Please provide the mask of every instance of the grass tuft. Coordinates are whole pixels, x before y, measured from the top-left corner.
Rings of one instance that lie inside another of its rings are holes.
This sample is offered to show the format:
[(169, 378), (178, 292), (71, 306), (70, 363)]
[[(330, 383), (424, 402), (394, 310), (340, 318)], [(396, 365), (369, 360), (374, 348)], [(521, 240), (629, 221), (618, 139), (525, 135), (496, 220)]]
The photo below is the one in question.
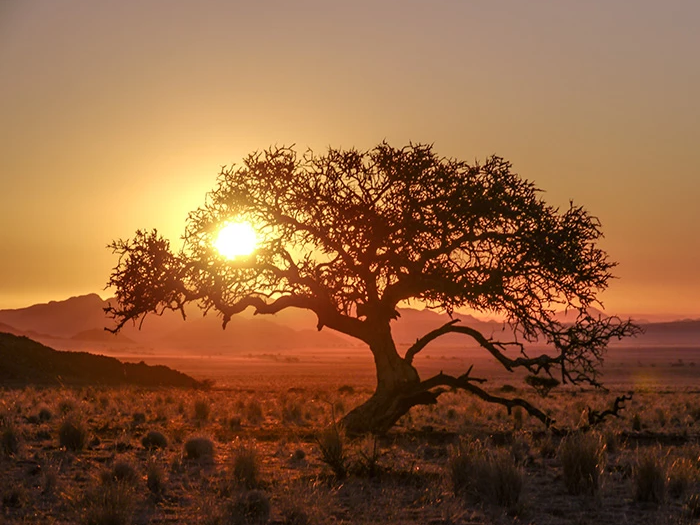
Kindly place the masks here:
[(165, 473), (161, 466), (155, 460), (149, 460), (147, 467), (147, 477), (146, 481), (147, 487), (152, 494), (157, 497), (161, 497), (165, 492), (166, 484)]
[(12, 420), (8, 417), (2, 419), (0, 426), (0, 451), (7, 456), (14, 456), (19, 453), (21, 440), (20, 432)]
[(223, 525), (262, 525), (268, 523), (271, 511), (271, 507), (269, 498), (264, 492), (257, 490), (251, 490), (240, 494), (234, 501), (229, 503), (224, 509), (222, 517)]
[(344, 479), (347, 475), (347, 455), (345, 443), (346, 439), (343, 427), (335, 422), (320, 432), (316, 439), (319, 448), (321, 453), (321, 459), (325, 464), (329, 466), (337, 478)]
[(665, 460), (662, 458), (659, 450), (655, 451), (646, 451), (642, 453), (638, 453), (636, 464), (633, 470), (633, 475), (634, 499), (638, 502), (647, 502), (660, 504), (665, 502), (667, 493), (667, 485)]
[(208, 420), (211, 412), (211, 406), (209, 400), (201, 398), (194, 401), (194, 419), (202, 422)]
[(161, 432), (155, 431), (149, 431), (141, 440), (143, 447), (150, 450), (159, 449), (163, 449), (167, 447), (168, 443), (167, 439)]
[(116, 483), (122, 483), (131, 486), (135, 486), (139, 480), (139, 476), (134, 466), (127, 461), (121, 460), (114, 464), (111, 470), (102, 472), (101, 479), (103, 484)]
[(570, 494), (594, 494), (599, 490), (606, 461), (606, 446), (598, 433), (574, 433), (563, 439), (559, 447), (558, 456), (563, 468), (563, 476), (566, 487)]
[(212, 441), (205, 437), (194, 437), (185, 442), (184, 449), (185, 456), (187, 459), (198, 460), (212, 460), (214, 455), (214, 445)]
[(135, 497), (132, 486), (122, 483), (107, 483), (99, 486), (92, 491), (86, 494), (83, 504), (85, 510), (83, 519), (84, 525), (131, 525), (135, 507)]
[(503, 449), (490, 449), (479, 441), (470, 442), (462, 441), (458, 446), (454, 447), (448, 461), (448, 470), (455, 495), (465, 496), (478, 502), (495, 504), (501, 506), (511, 508), (517, 505), (521, 496), (523, 484), (523, 472), (515, 463), (511, 454)]
[(76, 452), (83, 450), (88, 440), (88, 431), (86, 426), (81, 420), (74, 418), (67, 418), (59, 427), (59, 445), (71, 451)]
[(258, 487), (260, 481), (259, 477), (260, 473), (260, 468), (256, 448), (254, 444), (241, 444), (235, 449), (231, 469), (233, 477), (237, 483), (248, 489), (253, 489)]

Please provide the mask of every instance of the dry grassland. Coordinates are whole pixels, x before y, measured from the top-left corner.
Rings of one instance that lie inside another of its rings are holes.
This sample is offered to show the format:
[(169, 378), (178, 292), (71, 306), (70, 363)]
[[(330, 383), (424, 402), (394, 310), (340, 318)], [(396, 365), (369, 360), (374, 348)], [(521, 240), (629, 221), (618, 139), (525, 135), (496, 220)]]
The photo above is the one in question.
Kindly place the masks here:
[[(572, 524), (686, 524), (700, 521), (700, 401), (687, 366), (665, 367), (666, 373), (690, 379), (673, 386), (636, 382), (610, 374), (615, 390), (609, 393), (559, 390), (539, 402), (565, 427), (576, 428), (588, 407), (603, 408), (615, 394), (636, 392), (621, 418), (609, 420), (593, 432), (565, 437), (545, 432), (540, 423), (517, 411), (512, 414), (462, 393), (443, 394), (439, 405), (414, 409), (387, 437), (349, 440), (331, 422), (372, 393), (372, 373), (341, 360), (321, 374), (313, 367), (293, 366), (265, 357), (227, 377), (215, 363), (207, 372), (218, 380), (209, 390), (113, 388), (30, 388), (0, 391), (0, 522), (49, 524), (140, 524), (195, 523), (210, 525), (267, 523), (288, 524), (478, 524), (501, 523)], [(489, 388), (510, 395), (534, 395), (517, 381), (506, 382), (501, 378)], [(421, 366), (445, 367), (448, 360), (426, 359)]]

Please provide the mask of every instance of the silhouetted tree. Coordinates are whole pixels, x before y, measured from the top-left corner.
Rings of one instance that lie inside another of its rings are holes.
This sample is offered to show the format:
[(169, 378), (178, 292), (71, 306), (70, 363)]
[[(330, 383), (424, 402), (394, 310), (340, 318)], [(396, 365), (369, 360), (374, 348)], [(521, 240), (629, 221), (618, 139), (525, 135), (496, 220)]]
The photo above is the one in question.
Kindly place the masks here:
[[(441, 373), (421, 380), (412, 360), (431, 342), (451, 332), (472, 338), (507, 370), (524, 369), (532, 376), (554, 377), (566, 383), (599, 386), (597, 371), (609, 340), (633, 334), (637, 328), (628, 321), (589, 314), (598, 292), (606, 288), (614, 264), (595, 243), (602, 236), (598, 220), (573, 203), (563, 213), (543, 202), (535, 185), (512, 172), (510, 163), (494, 155), (481, 165), (437, 157), (429, 145), (412, 145), (397, 150), (384, 142), (368, 152), (331, 149), (324, 155), (298, 154), (291, 148), (277, 148), (251, 154), (240, 167), (221, 169), (217, 188), (208, 195), (205, 205), (188, 216), (183, 248), (175, 254), (157, 231), (139, 231), (132, 240), (114, 242), (111, 246), (120, 257), (108, 283), (116, 289), (117, 304), (108, 308), (119, 330), (124, 324), (167, 309), (184, 311), (185, 304), (193, 302), (222, 316), (224, 329), (232, 316), (250, 307), (257, 314), (273, 314), (287, 308), (309, 309), (317, 315), (319, 330), (326, 327), (359, 339), (367, 345), (374, 358), (377, 377), (376, 391), (366, 402), (346, 414), (343, 421), (348, 432), (386, 431), (414, 406), (434, 403), (446, 389), (460, 388), (510, 409), (519, 406), (548, 425), (553, 420), (525, 399), (496, 396), (479, 386), (486, 379)], [(392, 337), (391, 324), (399, 315), (396, 306), (411, 299), (451, 315), (459, 308), (502, 314), (515, 335), (514, 341), (498, 341), (454, 320), (420, 338), (401, 357)], [(219, 226), (233, 218), (254, 224), (261, 238), (258, 249), (250, 256), (226, 261), (212, 246)], [(575, 323), (562, 323), (554, 314), (562, 309), (574, 310)], [(534, 342), (549, 345), (550, 350), (533, 356), (527, 348)]]

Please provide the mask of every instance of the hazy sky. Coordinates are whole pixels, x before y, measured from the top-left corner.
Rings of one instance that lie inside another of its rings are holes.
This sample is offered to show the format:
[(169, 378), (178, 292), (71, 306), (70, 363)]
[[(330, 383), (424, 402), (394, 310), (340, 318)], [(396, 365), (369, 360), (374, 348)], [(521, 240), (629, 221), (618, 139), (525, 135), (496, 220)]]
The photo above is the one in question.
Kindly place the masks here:
[(512, 161), (516, 172), (537, 182), (549, 202), (565, 207), (571, 198), (601, 219), (606, 235), (604, 246), (618, 263), (617, 279), (603, 298), (609, 312), (700, 315), (700, 5), (697, 0), (577, 1), (298, 1), (0, 0), (0, 308), (17, 307), (94, 291), (100, 293), (116, 260), (105, 247), (114, 238), (131, 236), (135, 229), (156, 227), (173, 240), (179, 239), (187, 213), (201, 204), (222, 165), (239, 161), (246, 153), (278, 143), (322, 150), (328, 146), (369, 148), (386, 138), (391, 143), (432, 142), (438, 154), (472, 160), (496, 153)]

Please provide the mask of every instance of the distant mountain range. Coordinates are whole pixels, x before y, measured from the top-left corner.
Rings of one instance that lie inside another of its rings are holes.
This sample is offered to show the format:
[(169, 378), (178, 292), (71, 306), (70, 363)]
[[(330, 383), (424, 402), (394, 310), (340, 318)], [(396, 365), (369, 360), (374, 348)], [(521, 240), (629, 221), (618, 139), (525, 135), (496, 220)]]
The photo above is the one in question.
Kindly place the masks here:
[[(103, 329), (114, 326), (114, 321), (106, 316), (104, 309), (109, 303), (95, 293), (18, 309), (0, 310), (0, 332), (29, 337), (58, 349), (128, 352), (182, 352), (204, 354), (245, 354), (251, 352), (281, 352), (289, 350), (347, 348), (361, 346), (358, 341), (327, 329), (316, 331), (316, 318), (311, 312), (299, 310), (287, 310), (272, 316), (254, 316), (248, 312), (233, 317), (225, 331), (221, 327), (221, 319), (213, 315), (202, 317), (198, 310), (192, 309), (185, 321), (179, 313), (167, 312), (161, 316), (151, 315), (146, 318), (141, 329), (129, 324), (116, 336)], [(684, 320), (662, 323), (642, 323), (645, 333), (635, 339), (616, 343), (626, 346), (700, 346), (700, 320)], [(407, 346), (425, 334), (449, 321), (449, 317), (429, 310), (400, 309), (400, 318), (391, 326), (398, 346)], [(513, 333), (501, 322), (480, 320), (468, 315), (456, 315), (464, 325), (470, 326), (489, 336), (511, 341)], [(436, 347), (476, 346), (474, 342), (459, 335), (452, 334), (440, 338), (432, 344)]]

